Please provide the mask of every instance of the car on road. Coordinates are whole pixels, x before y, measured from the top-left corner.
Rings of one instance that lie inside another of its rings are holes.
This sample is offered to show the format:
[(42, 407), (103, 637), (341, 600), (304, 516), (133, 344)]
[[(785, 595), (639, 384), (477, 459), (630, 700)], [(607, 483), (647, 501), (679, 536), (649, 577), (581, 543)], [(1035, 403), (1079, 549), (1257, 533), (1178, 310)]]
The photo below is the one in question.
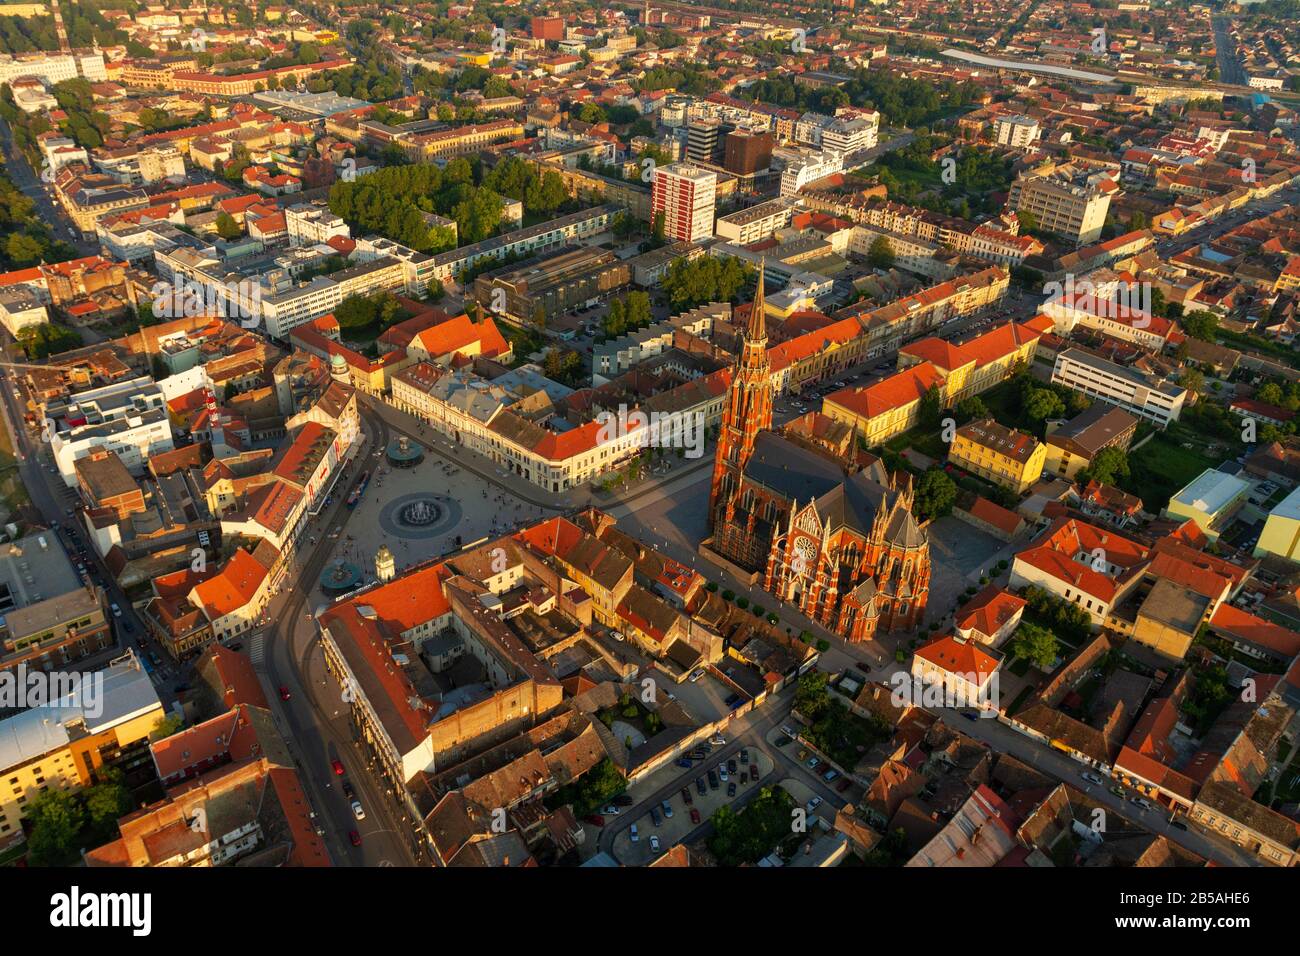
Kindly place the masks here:
[(693, 683), (701, 679), (705, 673), (703, 669), (697, 669), (691, 673), (688, 680)]
[(782, 748), (786, 746), (791, 742), (791, 738), (786, 737), (782, 737), (776, 740), (774, 745), (779, 748)]
[(344, 778), (341, 783), (342, 790), (345, 796), (348, 800), (356, 799), (355, 791), (349, 780)]
[(637, 824), (632, 824), (630, 828), (630, 840), (633, 842), (639, 842), (639, 834)]
[(861, 671), (868, 674), (871, 672), (871, 666), (863, 662), (856, 662), (855, 667)]
[(286, 685), (280, 685), (278, 692), (281, 700), (284, 701), (289, 701), (291, 698), (291, 693), (289, 689)]
[(123, 615), (120, 606), (115, 602), (110, 603), (110, 608), (114, 616), (119, 618)]
[(1169, 821), (1171, 827), (1173, 827), (1183, 831), (1188, 831), (1188, 825), (1180, 820), (1175, 819)]
[(806, 805), (806, 811), (810, 813), (814, 812), (823, 802), (822, 798), (818, 796), (815, 796), (810, 799)]
[(354, 816), (358, 821), (365, 819), (365, 812), (360, 802), (354, 799), (351, 804), (351, 809)]
[(683, 787), (680, 792), (684, 803), (689, 806), (693, 803), (693, 798), (688, 787)]
[(807, 760), (806, 765), (809, 769), (814, 769), (818, 766), (820, 762), (819, 758), (814, 756)]
[(1104, 785), (1104, 782), (1102, 778), (1095, 774), (1086, 771), (1081, 773), (1081, 778), (1090, 783), (1098, 785)]
[(336, 775), (343, 776), (345, 772), (345, 769), (343, 765), (338, 759), (333, 759), (331, 765)]
[(961, 716), (966, 719), (973, 721), (978, 719), (978, 715), (977, 712), (966, 710), (961, 711)]
[(349, 837), (350, 841), (353, 846), (361, 846), (362, 840), (360, 833), (354, 829), (349, 831)]
[(822, 775), (823, 780), (828, 783), (833, 782), (840, 774), (834, 769), (830, 769)]
[(664, 799), (661, 804), (664, 816), (667, 818), (673, 818), (673, 811), (669, 799)]
[(730, 774), (735, 774), (737, 771), (737, 762), (735, 758), (732, 758), (727, 761), (727, 768)]
[(1130, 799), (1133, 804), (1146, 811), (1151, 811), (1155, 809), (1154, 805), (1144, 798), (1138, 796), (1130, 797)]
[(847, 777), (842, 779), (836, 787), (836, 792), (842, 793), (848, 790), (851, 785), (851, 780)]
[(650, 838), (649, 844), (651, 852), (658, 853), (660, 850), (660, 842), (658, 836), (653, 834)]
[(1108, 788), (1110, 793), (1121, 798), (1125, 796), (1125, 791), (1121, 786), (1115, 785)]
[(689, 758), (680, 758), (675, 761), (676, 765), (685, 769), (689, 769), (693, 766), (693, 762)]
[(689, 812), (692, 823), (699, 825), (701, 821), (701, 817), (698, 809), (692, 807)]

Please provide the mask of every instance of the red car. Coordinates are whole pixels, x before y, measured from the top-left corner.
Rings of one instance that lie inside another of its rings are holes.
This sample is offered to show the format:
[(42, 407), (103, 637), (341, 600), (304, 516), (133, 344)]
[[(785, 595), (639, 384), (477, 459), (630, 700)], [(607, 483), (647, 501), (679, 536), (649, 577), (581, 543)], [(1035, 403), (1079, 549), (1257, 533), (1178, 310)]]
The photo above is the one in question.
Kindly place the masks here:
[(362, 840), (361, 836), (357, 830), (351, 830), (349, 833), (349, 837), (350, 841), (353, 846), (359, 846), (362, 844)]
[(332, 761), (332, 767), (336, 775), (342, 776), (345, 772), (344, 766), (342, 764), (337, 758)]
[(281, 685), (279, 688), (279, 696), (282, 701), (287, 701), (291, 699), (291, 694), (289, 688), (285, 685)]
[(698, 809), (692, 807), (689, 812), (691, 820), (694, 824), (698, 824), (702, 821)]
[(851, 786), (851, 782), (849, 778), (843, 778), (836, 788), (837, 792), (843, 793)]
[(598, 814), (591, 814), (584, 818), (588, 822), (596, 826), (602, 827), (606, 824), (603, 816)]

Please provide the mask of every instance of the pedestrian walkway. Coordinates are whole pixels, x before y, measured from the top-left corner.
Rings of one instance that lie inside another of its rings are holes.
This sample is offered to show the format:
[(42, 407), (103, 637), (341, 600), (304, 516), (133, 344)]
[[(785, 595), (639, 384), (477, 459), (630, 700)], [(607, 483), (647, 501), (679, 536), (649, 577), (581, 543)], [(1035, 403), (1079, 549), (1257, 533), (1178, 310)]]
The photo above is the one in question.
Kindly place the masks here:
[(264, 659), (264, 644), (265, 636), (263, 632), (259, 632), (251, 639), (249, 651), (250, 658), (255, 667), (260, 667)]

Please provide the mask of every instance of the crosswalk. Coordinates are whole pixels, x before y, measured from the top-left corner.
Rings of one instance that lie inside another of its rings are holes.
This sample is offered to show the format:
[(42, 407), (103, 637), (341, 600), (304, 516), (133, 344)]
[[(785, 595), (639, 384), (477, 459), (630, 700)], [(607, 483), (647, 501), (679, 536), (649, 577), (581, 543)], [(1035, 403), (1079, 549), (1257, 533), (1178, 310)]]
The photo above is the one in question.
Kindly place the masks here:
[(256, 666), (262, 664), (264, 657), (264, 643), (265, 637), (264, 633), (259, 632), (251, 639), (249, 652), (252, 663)]

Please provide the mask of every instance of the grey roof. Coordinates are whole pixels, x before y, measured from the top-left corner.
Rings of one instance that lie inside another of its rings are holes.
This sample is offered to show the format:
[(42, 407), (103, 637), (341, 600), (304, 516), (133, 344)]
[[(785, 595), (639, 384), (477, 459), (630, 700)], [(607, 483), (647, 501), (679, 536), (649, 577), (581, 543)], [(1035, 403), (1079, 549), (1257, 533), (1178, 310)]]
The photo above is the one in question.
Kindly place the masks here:
[(756, 438), (754, 452), (745, 469), (745, 477), (791, 500), (807, 501), (822, 498), (846, 480), (843, 471), (837, 463), (790, 441), (775, 432), (760, 431)]

